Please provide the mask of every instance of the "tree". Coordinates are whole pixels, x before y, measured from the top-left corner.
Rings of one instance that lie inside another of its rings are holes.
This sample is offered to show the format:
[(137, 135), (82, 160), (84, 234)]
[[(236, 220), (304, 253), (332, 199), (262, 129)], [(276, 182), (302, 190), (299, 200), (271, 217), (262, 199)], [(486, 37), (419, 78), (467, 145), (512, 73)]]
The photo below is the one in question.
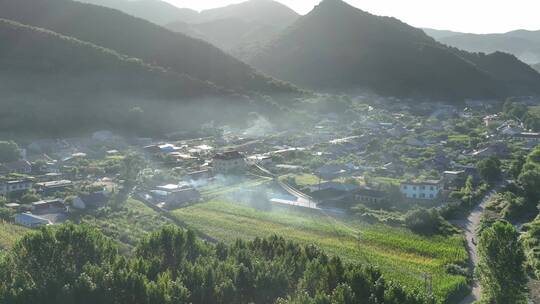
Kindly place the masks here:
[(524, 293), (527, 278), (524, 267), (525, 258), (524, 251), (521, 244), (518, 239), (518, 233), (512, 225), (506, 222), (499, 221), (487, 228), (481, 233), (478, 247), (479, 261), (477, 271), (482, 287), (482, 300), (487, 303), (503, 304), (510, 303), (525, 303), (526, 298)]
[(1, 285), (13, 289), (19, 298), (27, 300), (19, 303), (58, 303), (53, 300), (60, 296), (64, 287), (82, 274), (84, 268), (90, 265), (100, 265), (111, 262), (118, 252), (111, 241), (99, 232), (84, 225), (67, 224), (56, 228), (43, 228), (38, 232), (25, 235), (20, 241), (15, 244), (6, 261), (4, 267), (13, 271), (8, 275), (0, 278)]
[(144, 164), (142, 159), (138, 155), (134, 154), (129, 154), (124, 157), (121, 164), (120, 176), (124, 181), (124, 187), (125, 191), (129, 192), (135, 185), (140, 172), (143, 168)]
[(40, 196), (37, 194), (35, 190), (29, 190), (21, 197), (20, 201), (24, 204), (29, 204), (40, 200)]
[(517, 179), (522, 171), (524, 165), (526, 161), (526, 159), (523, 155), (519, 155), (517, 158), (512, 161), (509, 171), (510, 176)]
[(500, 180), (502, 173), (501, 168), (501, 164), (500, 160), (494, 157), (490, 157), (492, 158), (485, 159), (478, 162), (477, 167), (480, 175), (487, 183), (493, 184)]
[(11, 141), (0, 141), (0, 163), (10, 162), (15, 161), (19, 159), (21, 155), (21, 152), (18, 146), (15, 142)]
[(408, 228), (417, 233), (426, 234), (435, 234), (441, 232), (444, 225), (444, 220), (436, 209), (416, 209), (408, 212), (405, 217), (405, 223)]

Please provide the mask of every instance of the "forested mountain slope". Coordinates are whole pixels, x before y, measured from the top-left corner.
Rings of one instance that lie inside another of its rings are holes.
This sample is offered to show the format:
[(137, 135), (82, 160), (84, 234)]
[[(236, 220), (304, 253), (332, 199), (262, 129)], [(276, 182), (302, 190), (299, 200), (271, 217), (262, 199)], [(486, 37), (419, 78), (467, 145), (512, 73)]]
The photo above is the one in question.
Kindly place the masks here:
[(291, 86), (260, 74), (252, 68), (206, 42), (177, 33), (172, 32), (142, 19), (136, 18), (112, 9), (68, 0), (0, 0), (0, 17), (51, 30), (58, 33), (85, 41), (134, 57), (139, 58), (149, 63), (161, 66), (171, 71), (188, 75), (193, 78), (214, 83), (219, 86), (237, 91), (248, 92), (258, 92), (268, 94), (280, 94), (299, 93), (296, 89)]
[(467, 53), (438, 43), (419, 29), (410, 26), (394, 18), (375, 16), (355, 8), (340, 0), (324, 0), (311, 12), (297, 21), (250, 61), (254, 66), (271, 75), (309, 88), (327, 90), (370, 89), (385, 95), (450, 99), (481, 98), (500, 96), (537, 94), (540, 90), (540, 74), (511, 55), (500, 53), (487, 55)]
[(444, 36), (440, 36), (438, 32), (428, 31), (428, 34), (433, 34), (433, 37), (442, 43), (468, 51), (473, 52), (479, 52), (490, 53), (498, 51), (513, 54), (521, 60), (529, 64), (540, 62), (540, 31), (534, 31), (518, 30), (505, 33), (491, 34), (480, 34), (458, 33), (454, 33), (454, 35)]
[(160, 67), (147, 64), (140, 60), (123, 55), (111, 50), (46, 30), (23, 25), (9, 20), (0, 19), (0, 78), (0, 89), (2, 93), (0, 119), (0, 129), (18, 134), (26, 132), (56, 136), (73, 132), (106, 128), (116, 128), (135, 132), (140, 131), (165, 130), (176, 127), (195, 127), (203, 123), (201, 116), (207, 119), (226, 118), (230, 115), (238, 115), (238, 107), (248, 111), (255, 109), (255, 105), (248, 106), (247, 100), (240, 96), (236, 96), (213, 85)]

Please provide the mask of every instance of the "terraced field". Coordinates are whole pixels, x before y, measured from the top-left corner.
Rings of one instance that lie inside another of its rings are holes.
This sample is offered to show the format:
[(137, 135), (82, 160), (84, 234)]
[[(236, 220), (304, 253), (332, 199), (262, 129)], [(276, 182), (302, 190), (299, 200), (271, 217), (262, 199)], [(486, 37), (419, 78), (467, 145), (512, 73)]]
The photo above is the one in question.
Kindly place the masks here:
[(9, 248), (23, 235), (30, 230), (21, 226), (5, 222), (0, 220), (0, 250)]
[(432, 277), (433, 292), (439, 303), (455, 303), (457, 298), (465, 290), (466, 280), (464, 276), (447, 274), (447, 265), (453, 264), (466, 265), (467, 256), (462, 236), (446, 237), (424, 237), (416, 235), (407, 230), (377, 225), (369, 225), (356, 222), (350, 219), (338, 219), (317, 211), (292, 210), (284, 207), (274, 208), (270, 211), (259, 211), (244, 205), (237, 204), (223, 200), (216, 200), (174, 211), (176, 217), (198, 230), (214, 238), (227, 242), (232, 242), (238, 238), (249, 239), (276, 234), (299, 242), (316, 244), (330, 254), (338, 255), (347, 261), (366, 262), (378, 266), (388, 279), (398, 281), (409, 288), (424, 292), (426, 288), (426, 273)]

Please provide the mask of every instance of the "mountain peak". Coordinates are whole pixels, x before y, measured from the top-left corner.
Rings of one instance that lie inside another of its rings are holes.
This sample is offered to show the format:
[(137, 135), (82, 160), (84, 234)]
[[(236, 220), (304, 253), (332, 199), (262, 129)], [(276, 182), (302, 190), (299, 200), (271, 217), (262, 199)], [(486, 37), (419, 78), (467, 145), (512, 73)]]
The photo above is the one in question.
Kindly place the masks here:
[[(356, 8), (341, 0), (324, 0), (308, 14), (300, 19), (250, 60), (253, 65), (268, 74), (309, 88), (336, 91), (351, 89), (369, 89), (385, 95), (406, 96), (412, 97), (461, 98), (489, 97), (519, 92), (536, 92), (540, 83), (540, 75), (530, 73), (530, 69), (517, 61), (513, 61), (504, 56), (482, 56), (452, 49), (440, 44), (420, 30), (391, 17), (376, 16)], [(512, 76), (504, 71), (503, 67), (513, 71)]]

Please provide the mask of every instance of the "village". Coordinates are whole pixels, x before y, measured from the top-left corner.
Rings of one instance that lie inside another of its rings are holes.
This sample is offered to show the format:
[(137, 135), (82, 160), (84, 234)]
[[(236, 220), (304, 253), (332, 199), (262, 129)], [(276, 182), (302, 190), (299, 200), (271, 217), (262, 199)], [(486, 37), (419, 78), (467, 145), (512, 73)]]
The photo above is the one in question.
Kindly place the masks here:
[(109, 131), (99, 131), (86, 138), (36, 140), (20, 145), (20, 159), (0, 164), (0, 195), (6, 197), (4, 207), (15, 223), (31, 228), (64, 222), (71, 219), (71, 214), (107, 206), (115, 192), (124, 187), (121, 173), (124, 159), (128, 154), (135, 155), (145, 164), (137, 174), (137, 185), (130, 194), (153, 207), (166, 211), (185, 207), (211, 198), (220, 193), (224, 195), (248, 189), (251, 181), (266, 192), (264, 199), (273, 204), (291, 205), (302, 208), (330, 210), (337, 214), (346, 214), (359, 203), (373, 209), (383, 208), (406, 211), (416, 206), (431, 208), (444, 206), (451, 202), (450, 192), (461, 189), (469, 176), (477, 186), (486, 181), (477, 167), (478, 161), (494, 157), (503, 161), (528, 151), (540, 143), (540, 134), (527, 129), (522, 122), (504, 113), (472, 103), (465, 107), (422, 105), (415, 107), (401, 104), (397, 106), (366, 106), (352, 123), (343, 121), (335, 113), (320, 115), (296, 130), (282, 131), (275, 127), (258, 135), (244, 134), (240, 131), (221, 130), (218, 136), (176, 139), (126, 138)]

